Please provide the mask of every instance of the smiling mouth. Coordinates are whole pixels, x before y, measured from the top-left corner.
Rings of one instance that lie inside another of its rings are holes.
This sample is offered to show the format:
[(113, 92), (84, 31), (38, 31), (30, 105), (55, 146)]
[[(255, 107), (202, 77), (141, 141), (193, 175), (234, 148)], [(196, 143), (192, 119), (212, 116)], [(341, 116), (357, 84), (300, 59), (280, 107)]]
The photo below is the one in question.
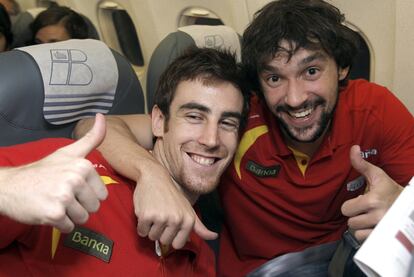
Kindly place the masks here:
[(288, 111), (288, 114), (292, 117), (298, 119), (304, 118), (310, 115), (314, 109), (313, 108), (312, 106), (311, 108), (309, 108), (305, 110), (299, 111), (301, 112), (296, 112)]
[(205, 157), (194, 154), (188, 154), (193, 161), (201, 165), (205, 166), (209, 166), (215, 163), (216, 159), (217, 158)]

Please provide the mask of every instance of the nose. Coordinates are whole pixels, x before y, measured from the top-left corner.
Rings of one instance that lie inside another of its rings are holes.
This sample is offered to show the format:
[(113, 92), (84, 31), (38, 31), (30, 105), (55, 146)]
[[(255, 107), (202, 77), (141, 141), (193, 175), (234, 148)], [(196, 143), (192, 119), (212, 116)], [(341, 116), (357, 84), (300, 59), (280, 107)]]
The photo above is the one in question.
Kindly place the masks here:
[(218, 124), (214, 123), (207, 123), (201, 131), (198, 142), (201, 144), (206, 146), (210, 148), (216, 147), (219, 143), (219, 137), (218, 130), (219, 132)]
[(289, 80), (287, 87), (285, 98), (285, 103), (291, 107), (293, 108), (298, 107), (300, 107), (306, 99), (306, 94), (305, 90), (298, 80)]

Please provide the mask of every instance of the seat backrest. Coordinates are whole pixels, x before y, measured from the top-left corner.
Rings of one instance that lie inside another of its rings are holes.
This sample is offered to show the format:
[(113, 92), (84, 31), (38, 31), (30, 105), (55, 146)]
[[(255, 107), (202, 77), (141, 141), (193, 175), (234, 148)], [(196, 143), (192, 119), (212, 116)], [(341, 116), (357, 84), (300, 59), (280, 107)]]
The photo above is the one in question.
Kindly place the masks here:
[(25, 47), (6, 52), (0, 53), (0, 146), (6, 146), (35, 140), (48, 137), (70, 137), (77, 120), (85, 117), (92, 116), (96, 113), (121, 114), (144, 113), (145, 109), (144, 99), (141, 87), (136, 74), (126, 58), (108, 48), (102, 41), (87, 39), (85, 40), (73, 40)]
[(178, 31), (169, 34), (160, 42), (154, 51), (150, 59), (147, 72), (146, 92), (147, 94), (147, 107), (149, 112), (151, 111), (153, 104), (153, 99), (158, 83), (160, 77), (162, 73), (170, 63), (186, 49), (191, 46), (215, 48), (224, 48), (233, 51), (240, 62), (241, 50), (240, 36), (231, 27), (223, 25), (214, 26), (206, 25), (189, 25), (178, 29)]
[[(31, 30), (30, 25), (34, 20), (38, 14), (47, 9), (43, 7), (38, 8), (29, 9), (25, 11), (18, 14), (15, 19), (12, 25), (13, 41), (11, 48), (22, 47), (27, 45), (32, 39), (34, 35)], [(80, 14), (85, 21), (88, 27), (88, 38), (95, 39), (99, 39), (99, 35), (96, 28), (93, 24), (90, 19), (85, 16)]]

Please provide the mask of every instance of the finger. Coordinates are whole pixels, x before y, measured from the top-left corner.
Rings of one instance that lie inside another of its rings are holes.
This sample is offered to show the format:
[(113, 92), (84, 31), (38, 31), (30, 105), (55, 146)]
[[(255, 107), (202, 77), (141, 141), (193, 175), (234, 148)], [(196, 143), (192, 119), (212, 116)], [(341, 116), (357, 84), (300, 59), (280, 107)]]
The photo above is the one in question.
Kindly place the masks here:
[(80, 157), (84, 157), (88, 154), (94, 149), (101, 144), (105, 136), (106, 130), (105, 117), (101, 114), (96, 114), (95, 122), (91, 130), (87, 133), (81, 138), (77, 141), (61, 149), (61, 150), (68, 153), (73, 156)]
[(379, 169), (378, 168), (362, 158), (361, 153), (360, 147), (357, 145), (355, 145), (351, 147), (350, 154), (350, 158), (351, 164), (355, 170), (356, 170), (360, 173), (366, 178), (367, 182), (369, 185), (371, 180), (372, 182), (373, 177), (377, 171)]
[(350, 218), (348, 220), (348, 225), (351, 229), (355, 230), (366, 229), (370, 229), (375, 227), (379, 220), (379, 216), (374, 212), (370, 212), (372, 213), (367, 213), (358, 215)]
[(154, 241), (156, 240), (160, 240), (160, 238), (162, 234), (166, 227), (166, 225), (162, 224), (153, 224), (150, 229), (149, 234), (148, 232), (148, 237), (149, 239)]
[(183, 247), (189, 239), (190, 234), (193, 229), (194, 225), (194, 219), (198, 217), (194, 213), (194, 217), (186, 217), (180, 225), (180, 229), (176, 229), (176, 233), (171, 243), (174, 249), (179, 249)]
[(145, 220), (138, 216), (138, 220), (137, 229), (138, 234), (142, 237), (147, 237), (151, 229), (152, 223), (153, 221), (149, 219), (147, 220)]
[(75, 224), (83, 224), (88, 220), (89, 216), (88, 212), (87, 212), (81, 204), (79, 204), (79, 202), (75, 200), (67, 207), (66, 213), (71, 221)]
[(360, 242), (363, 242), (371, 233), (373, 229), (364, 229), (360, 230), (356, 230), (354, 233), (354, 237)]
[(194, 230), (202, 239), (207, 240), (213, 240), (218, 238), (218, 234), (217, 233), (210, 230), (202, 223), (200, 219), (196, 216), (196, 218), (194, 226)]
[(88, 186), (79, 186), (80, 190), (75, 192), (75, 196), (79, 203), (88, 213), (95, 212), (98, 210), (100, 203), (94, 191)]
[(63, 219), (55, 224), (52, 225), (63, 233), (69, 233), (74, 229), (75, 225), (69, 218), (68, 216), (65, 216)]
[(171, 243), (174, 249), (181, 249), (186, 243), (189, 239), (190, 231), (191, 233), (192, 229), (185, 228), (181, 228), (177, 233), (172, 242)]
[(174, 226), (167, 226), (164, 230), (160, 237), (159, 241), (164, 245), (171, 245), (174, 239), (178, 232), (178, 229)]
[(98, 200), (102, 200), (101, 201), (106, 199), (108, 195), (108, 191), (105, 184), (103, 182), (101, 178), (94, 168), (91, 168), (88, 173), (86, 179), (87, 184), (90, 186)]
[(365, 204), (365, 199), (364, 195), (359, 195), (359, 196), (344, 202), (341, 208), (342, 214), (348, 217), (352, 217), (361, 214), (361, 213), (366, 211), (367, 208)]

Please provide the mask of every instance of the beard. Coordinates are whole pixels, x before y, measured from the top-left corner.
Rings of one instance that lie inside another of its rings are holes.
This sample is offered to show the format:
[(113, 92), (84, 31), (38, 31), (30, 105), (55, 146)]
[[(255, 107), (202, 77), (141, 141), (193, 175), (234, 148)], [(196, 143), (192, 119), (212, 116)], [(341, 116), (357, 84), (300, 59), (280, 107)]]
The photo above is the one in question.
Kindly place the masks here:
[[(323, 98), (319, 97), (315, 100), (311, 101), (307, 101), (299, 107), (293, 109), (287, 105), (283, 105), (275, 107), (275, 112), (277, 121), (283, 133), (287, 135), (291, 140), (301, 143), (311, 143), (316, 141), (323, 135), (325, 131), (329, 126), (335, 112), (337, 103), (339, 97), (337, 97), (334, 105), (330, 110), (325, 110), (327, 103)], [(309, 107), (313, 107), (313, 112), (318, 105), (322, 107), (323, 111), (320, 116), (320, 117), (316, 122), (309, 126), (298, 128), (290, 125), (284, 120), (282, 116), (278, 116), (279, 113), (289, 114), (289, 112), (293, 112), (302, 109), (308, 109)], [(308, 133), (310, 133), (307, 138), (302, 138)]]

